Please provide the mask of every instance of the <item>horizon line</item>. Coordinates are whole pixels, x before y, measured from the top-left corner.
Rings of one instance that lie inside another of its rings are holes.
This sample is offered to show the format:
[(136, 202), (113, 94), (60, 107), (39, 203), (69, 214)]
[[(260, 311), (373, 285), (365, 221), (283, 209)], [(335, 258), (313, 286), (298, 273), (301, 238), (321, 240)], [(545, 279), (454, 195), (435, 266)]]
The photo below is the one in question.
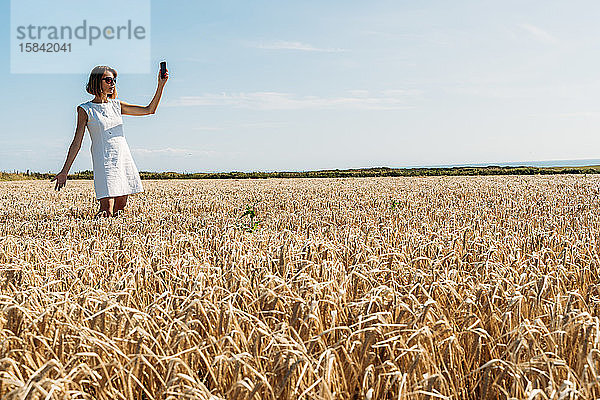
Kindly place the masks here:
[[(427, 164), (400, 166), (366, 166), (342, 168), (332, 168), (305, 170), (241, 170), (219, 171), (199, 171), (193, 172), (171, 171), (159, 171), (141, 170), (138, 172), (151, 173), (168, 173), (191, 174), (231, 173), (235, 172), (248, 173), (273, 173), (296, 172), (307, 172), (355, 170), (384, 168), (393, 169), (413, 169), (442, 168), (490, 167), (495, 166), (534, 167), (555, 167), (578, 166), (600, 166), (600, 159), (588, 158), (584, 159), (560, 159), (548, 160), (510, 161), (496, 162), (474, 163), (431, 164)], [(44, 173), (39, 171), (25, 170), (27, 171), (14, 170), (10, 171), (2, 170), (3, 173), (25, 173), (28, 171), (31, 173)], [(94, 172), (91, 170), (81, 170), (71, 173), (75, 174), (87, 171)], [(596, 162), (597, 164), (583, 163), (585, 162)], [(52, 174), (52, 171), (46, 172)]]

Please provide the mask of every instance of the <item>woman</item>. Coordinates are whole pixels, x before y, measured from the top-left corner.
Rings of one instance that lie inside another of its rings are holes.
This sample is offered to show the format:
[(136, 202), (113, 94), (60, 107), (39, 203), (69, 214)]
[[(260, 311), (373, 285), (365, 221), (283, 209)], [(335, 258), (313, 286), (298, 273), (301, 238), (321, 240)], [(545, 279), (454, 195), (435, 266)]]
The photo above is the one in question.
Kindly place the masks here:
[(132, 105), (117, 99), (116, 81), (117, 75), (116, 70), (107, 66), (96, 66), (91, 72), (86, 88), (87, 92), (95, 96), (93, 100), (80, 104), (77, 108), (77, 125), (74, 139), (70, 146), (66, 160), (62, 170), (51, 181), (56, 180), (55, 190), (60, 190), (66, 183), (68, 172), (80, 148), (86, 125), (92, 139), (91, 152), (93, 164), (94, 185), (96, 197), (100, 202), (100, 209), (94, 218), (104, 215), (108, 217), (118, 215), (122, 213), (126, 204), (128, 195), (143, 191), (141, 180), (123, 133), (123, 126), (122, 115), (146, 115), (155, 113), (159, 103), (165, 83), (168, 79), (168, 70), (164, 78), (159, 75), (156, 93), (148, 106)]

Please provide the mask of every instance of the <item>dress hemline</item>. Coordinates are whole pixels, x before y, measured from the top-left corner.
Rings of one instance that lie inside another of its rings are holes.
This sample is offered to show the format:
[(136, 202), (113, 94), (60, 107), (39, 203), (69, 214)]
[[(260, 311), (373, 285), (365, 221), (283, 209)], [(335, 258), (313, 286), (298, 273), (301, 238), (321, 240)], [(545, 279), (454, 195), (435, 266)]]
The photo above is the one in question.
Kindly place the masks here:
[(129, 195), (133, 194), (140, 193), (144, 192), (144, 190), (138, 190), (140, 191), (135, 191), (121, 194), (111, 195), (103, 195), (100, 197), (96, 196), (96, 199), (99, 200), (104, 198), (121, 197), (119, 196)]

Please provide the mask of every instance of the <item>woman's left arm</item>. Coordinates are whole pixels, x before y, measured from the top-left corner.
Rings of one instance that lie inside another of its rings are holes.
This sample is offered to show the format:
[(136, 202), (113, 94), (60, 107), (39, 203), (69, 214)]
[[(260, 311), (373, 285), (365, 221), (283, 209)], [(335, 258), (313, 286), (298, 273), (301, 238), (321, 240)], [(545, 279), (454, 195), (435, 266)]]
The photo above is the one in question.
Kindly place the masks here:
[(165, 78), (161, 78), (159, 71), (159, 73), (157, 89), (153, 98), (148, 106), (133, 105), (122, 101), (120, 101), (121, 107), (121, 114), (126, 115), (146, 115), (155, 113), (161, 98), (164, 87), (168, 78), (168, 69), (165, 74)]

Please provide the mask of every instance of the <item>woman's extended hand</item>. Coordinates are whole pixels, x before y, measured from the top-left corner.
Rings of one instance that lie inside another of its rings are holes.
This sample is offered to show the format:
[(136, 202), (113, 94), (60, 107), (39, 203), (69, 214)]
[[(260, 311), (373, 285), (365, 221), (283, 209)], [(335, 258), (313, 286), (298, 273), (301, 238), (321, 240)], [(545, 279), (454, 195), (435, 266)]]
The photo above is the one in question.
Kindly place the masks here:
[(158, 78), (158, 84), (160, 85), (164, 85), (168, 79), (169, 74), (168, 73), (168, 68), (165, 73), (165, 78), (162, 78), (160, 74), (160, 70), (159, 69)]
[(61, 172), (60, 173), (55, 176), (55, 177), (51, 179), (51, 182), (55, 180), (56, 180), (55, 190), (59, 190), (64, 186), (66, 185), (67, 175), (67, 173)]

